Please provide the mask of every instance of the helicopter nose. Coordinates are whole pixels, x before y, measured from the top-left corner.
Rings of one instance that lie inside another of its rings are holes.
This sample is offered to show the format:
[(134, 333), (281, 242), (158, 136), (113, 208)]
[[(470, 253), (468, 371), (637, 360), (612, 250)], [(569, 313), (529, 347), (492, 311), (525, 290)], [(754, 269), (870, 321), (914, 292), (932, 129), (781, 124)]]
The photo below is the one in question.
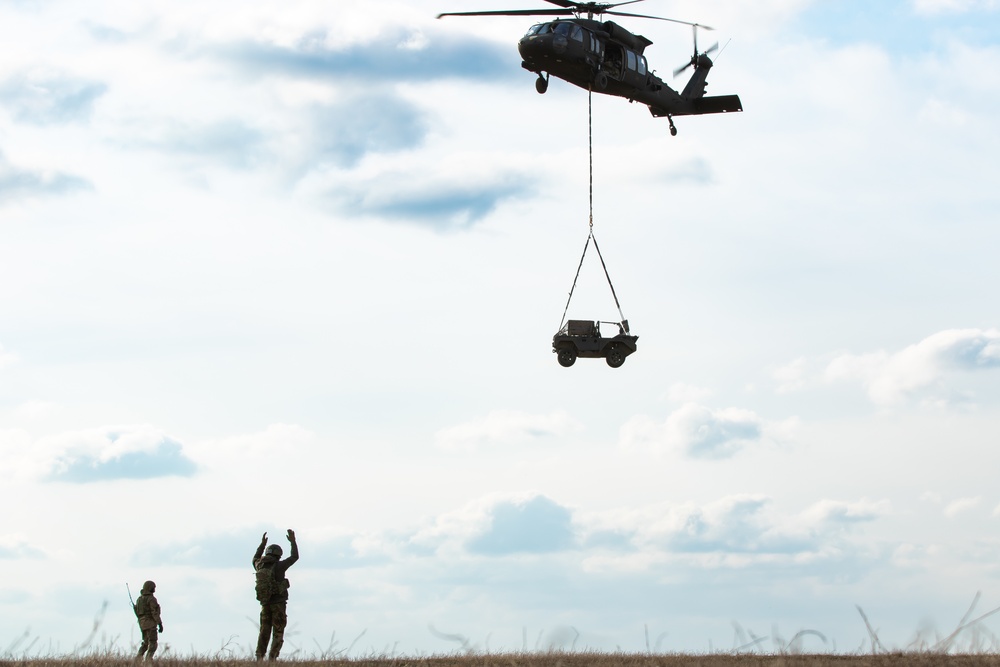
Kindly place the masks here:
[(554, 56), (560, 55), (566, 52), (568, 43), (565, 37), (558, 35), (554, 37), (550, 35), (544, 35), (542, 36), (531, 36), (523, 38), (518, 45), (519, 52), (525, 61), (542, 60)]
[(530, 61), (541, 57), (544, 51), (542, 47), (541, 40), (536, 36), (522, 38), (517, 46), (520, 54), (525, 61)]

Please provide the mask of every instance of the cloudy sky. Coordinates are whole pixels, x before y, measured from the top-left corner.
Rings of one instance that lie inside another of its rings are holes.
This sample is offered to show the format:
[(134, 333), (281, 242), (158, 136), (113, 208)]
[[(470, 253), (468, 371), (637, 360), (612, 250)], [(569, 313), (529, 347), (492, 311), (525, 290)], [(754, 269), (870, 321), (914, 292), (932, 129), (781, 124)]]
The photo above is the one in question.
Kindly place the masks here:
[[(288, 652), (425, 653), (548, 648), (697, 651), (747, 645), (774, 651), (801, 631), (804, 649), (854, 651), (869, 640), (857, 604), (890, 647), (953, 630), (979, 590), (983, 612), (1000, 605), (1000, 315), (997, 308), (1000, 184), (1000, 4), (993, 0), (709, 0), (649, 0), (641, 10), (715, 26), (723, 50), (709, 80), (710, 94), (740, 94), (743, 114), (678, 119), (677, 138), (641, 107), (614, 98), (594, 98), (594, 229), (640, 349), (617, 371), (594, 359), (562, 369), (550, 349), (587, 233), (587, 96), (557, 79), (542, 97), (520, 65), (515, 43), (532, 21), (523, 17), (434, 20), (438, 12), (539, 6), (527, 0), (261, 1), (4, 0), (0, 13), (0, 566), (0, 646), (65, 653), (85, 642), (105, 602), (96, 643), (131, 650), (138, 637), (124, 587), (155, 579), (172, 652), (246, 651), (255, 637), (251, 556), (264, 530), (281, 543), (289, 526), (299, 534), (303, 559), (292, 569)], [(637, 19), (626, 24), (652, 39), (649, 64), (664, 76), (690, 56), (690, 32), (678, 25)], [(582, 319), (618, 319), (601, 267), (588, 256), (568, 315)]]

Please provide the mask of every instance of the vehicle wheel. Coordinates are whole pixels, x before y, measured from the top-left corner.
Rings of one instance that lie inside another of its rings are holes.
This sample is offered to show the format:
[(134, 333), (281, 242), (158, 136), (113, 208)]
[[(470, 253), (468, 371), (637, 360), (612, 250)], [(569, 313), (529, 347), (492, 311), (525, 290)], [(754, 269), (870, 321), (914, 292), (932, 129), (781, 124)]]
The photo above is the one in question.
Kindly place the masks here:
[(608, 84), (608, 78), (607, 74), (603, 71), (599, 71), (595, 77), (595, 85), (596, 89), (602, 91), (606, 89)]
[(615, 368), (622, 366), (625, 360), (626, 356), (625, 352), (622, 346), (618, 344), (613, 344), (608, 350), (606, 356), (606, 362), (610, 367)]
[(548, 81), (540, 76), (536, 80), (535, 84), (536, 90), (539, 94), (544, 94), (547, 90), (548, 85)]
[(569, 367), (573, 365), (577, 358), (577, 352), (575, 348), (567, 346), (559, 349), (557, 353), (557, 358), (560, 365), (564, 367)]

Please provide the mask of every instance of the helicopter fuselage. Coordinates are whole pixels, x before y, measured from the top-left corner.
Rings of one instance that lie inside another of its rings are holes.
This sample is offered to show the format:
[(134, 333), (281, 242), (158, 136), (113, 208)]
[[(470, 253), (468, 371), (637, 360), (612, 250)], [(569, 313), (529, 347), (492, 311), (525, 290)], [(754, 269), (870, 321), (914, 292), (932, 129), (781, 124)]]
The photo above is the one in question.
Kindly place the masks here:
[[(620, 97), (646, 105), (653, 116), (662, 117), (743, 111), (738, 95), (705, 97), (706, 79), (713, 62), (705, 53), (692, 58), (694, 70), (685, 88), (680, 92), (672, 89), (650, 69), (643, 50), (653, 42), (642, 36), (634, 34), (614, 22), (580, 18), (572, 18), (537, 24), (531, 27), (518, 44), (523, 68), (539, 75), (537, 90), (544, 93), (547, 88), (547, 75), (551, 75), (585, 89)], [(676, 132), (671, 120), (671, 133)]]

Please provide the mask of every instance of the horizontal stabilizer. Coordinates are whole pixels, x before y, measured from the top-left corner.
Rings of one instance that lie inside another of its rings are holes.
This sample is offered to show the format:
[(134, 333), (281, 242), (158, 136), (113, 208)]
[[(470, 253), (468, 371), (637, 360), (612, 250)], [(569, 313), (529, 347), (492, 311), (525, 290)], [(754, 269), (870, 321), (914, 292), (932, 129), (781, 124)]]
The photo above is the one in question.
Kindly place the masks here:
[(662, 108), (650, 105), (649, 110), (654, 117), (668, 117), (735, 112), (742, 112), (742, 104), (738, 95), (726, 95), (722, 96), (713, 96), (690, 100), (682, 100), (678, 105), (671, 105), (667, 108)]
[(695, 109), (694, 114), (709, 114), (733, 112), (739, 112), (743, 111), (741, 102), (738, 95), (725, 95), (723, 96), (715, 96), (703, 97), (694, 101), (694, 105)]

